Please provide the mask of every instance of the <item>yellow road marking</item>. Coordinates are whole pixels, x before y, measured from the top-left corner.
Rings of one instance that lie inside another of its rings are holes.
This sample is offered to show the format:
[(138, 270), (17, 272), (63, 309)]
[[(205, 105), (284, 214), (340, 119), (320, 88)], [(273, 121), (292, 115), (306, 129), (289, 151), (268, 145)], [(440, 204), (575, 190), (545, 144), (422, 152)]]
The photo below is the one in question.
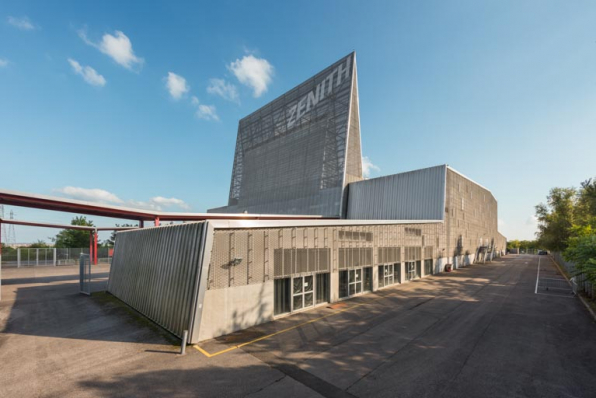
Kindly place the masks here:
[[(233, 350), (252, 344), (289, 331), (303, 326), (308, 324), (313, 323), (328, 317), (334, 316), (340, 313), (368, 304), (369, 303), (362, 303), (322, 316), (302, 323), (279, 331), (238, 345), (232, 346), (228, 348), (214, 353), (210, 353), (205, 350), (198, 345), (192, 346), (204, 355), (209, 358), (232, 351)], [(379, 299), (375, 299), (374, 301)]]

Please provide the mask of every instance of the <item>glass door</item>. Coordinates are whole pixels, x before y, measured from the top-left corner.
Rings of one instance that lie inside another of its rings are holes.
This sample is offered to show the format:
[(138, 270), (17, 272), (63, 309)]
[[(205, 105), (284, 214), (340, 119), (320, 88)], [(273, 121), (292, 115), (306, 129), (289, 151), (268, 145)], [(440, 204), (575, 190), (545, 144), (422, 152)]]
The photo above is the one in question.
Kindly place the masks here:
[(350, 296), (361, 293), (362, 291), (362, 269), (354, 269), (349, 271), (349, 287), (348, 292), (349, 296)]
[(410, 281), (416, 278), (416, 262), (412, 261), (404, 263), (406, 264), (406, 278), (409, 282)]
[(314, 288), (313, 275), (308, 276), (293, 278), (293, 291), (292, 310), (295, 311), (303, 308), (312, 307), (314, 304)]
[(383, 272), (384, 278), (384, 286), (392, 285), (394, 282), (394, 274), (393, 265), (388, 265), (388, 264), (383, 266), (384, 268), (384, 274)]

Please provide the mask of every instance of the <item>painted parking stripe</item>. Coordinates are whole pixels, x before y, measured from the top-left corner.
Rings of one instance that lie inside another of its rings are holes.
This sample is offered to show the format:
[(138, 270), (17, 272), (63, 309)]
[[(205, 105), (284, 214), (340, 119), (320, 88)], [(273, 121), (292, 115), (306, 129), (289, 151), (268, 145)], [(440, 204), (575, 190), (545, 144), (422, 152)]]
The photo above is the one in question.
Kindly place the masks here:
[(540, 269), (540, 262), (541, 258), (539, 256), (539, 259), (537, 271), (537, 277), (536, 281), (535, 294), (538, 294), (539, 275)]

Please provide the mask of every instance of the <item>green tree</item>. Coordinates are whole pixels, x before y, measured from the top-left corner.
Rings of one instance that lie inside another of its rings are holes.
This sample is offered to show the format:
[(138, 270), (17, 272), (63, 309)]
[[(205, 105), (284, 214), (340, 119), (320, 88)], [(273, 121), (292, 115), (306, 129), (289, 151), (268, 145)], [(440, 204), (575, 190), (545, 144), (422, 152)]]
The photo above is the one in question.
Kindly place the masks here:
[(569, 247), (564, 251), (564, 258), (568, 261), (573, 262), (576, 268), (575, 274), (578, 275), (583, 274), (592, 284), (596, 283), (596, 235), (592, 233), (587, 235), (579, 236), (570, 238), (569, 243)]
[(45, 241), (41, 240), (37, 240), (37, 241), (27, 246), (29, 248), (50, 248), (50, 244), (49, 246)]
[(513, 240), (507, 241), (507, 249), (511, 250), (512, 249), (516, 249), (520, 248), (520, 241), (515, 239), (516, 240)]
[(538, 231), (537, 235), (540, 246), (553, 251), (562, 252), (567, 246), (568, 240), (572, 235), (572, 229), (574, 225), (575, 217), (577, 211), (575, 207), (578, 193), (575, 188), (554, 188), (550, 190), (546, 205), (542, 203), (536, 206), (536, 214), (538, 221)]
[[(84, 248), (89, 246), (89, 231), (83, 230), (66, 229), (59, 232), (53, 240), (55, 248)], [(94, 226), (92, 221), (88, 220), (83, 216), (76, 216), (71, 221), (71, 225), (82, 226)]]

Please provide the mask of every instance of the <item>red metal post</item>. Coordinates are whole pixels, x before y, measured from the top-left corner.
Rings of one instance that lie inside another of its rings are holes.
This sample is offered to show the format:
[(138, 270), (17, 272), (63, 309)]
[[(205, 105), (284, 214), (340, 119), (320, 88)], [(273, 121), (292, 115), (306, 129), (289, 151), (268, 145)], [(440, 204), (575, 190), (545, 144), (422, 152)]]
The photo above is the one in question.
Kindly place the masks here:
[(91, 263), (93, 256), (93, 233), (91, 230), (89, 233), (89, 259), (90, 263)]
[(154, 221), (154, 225), (157, 227), (159, 226), (160, 222), (160, 221), (159, 217), (155, 217)]
[(140, 228), (144, 228), (144, 220), (140, 220), (139, 222), (139, 226)]
[(98, 261), (98, 234), (96, 229), (93, 233), (94, 237), (94, 251), (93, 264), (96, 265), (97, 265)]

